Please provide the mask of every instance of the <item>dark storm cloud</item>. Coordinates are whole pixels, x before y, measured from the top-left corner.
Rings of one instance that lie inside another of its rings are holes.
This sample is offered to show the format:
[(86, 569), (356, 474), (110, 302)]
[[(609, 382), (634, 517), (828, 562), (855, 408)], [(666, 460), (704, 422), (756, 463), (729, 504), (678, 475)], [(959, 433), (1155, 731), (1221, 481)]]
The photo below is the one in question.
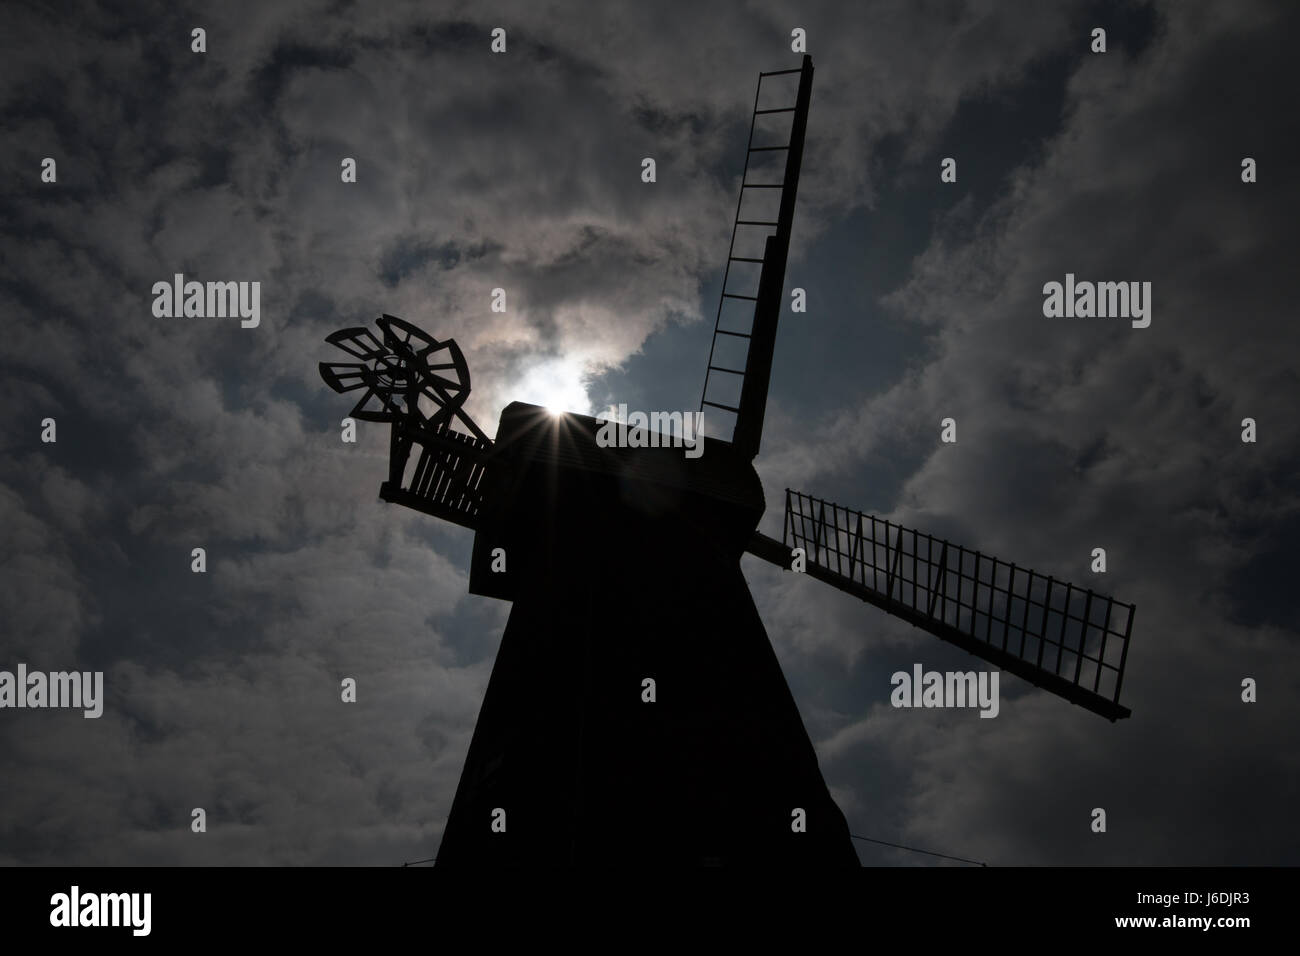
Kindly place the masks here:
[[(507, 607), (465, 594), (468, 535), (374, 500), (388, 454), (383, 429), (363, 424), (355, 447), (337, 439), (347, 403), (318, 380), (326, 333), (392, 312), (462, 344), (475, 379), (470, 411), (490, 433), (505, 401), (562, 395), (577, 409), (586, 379), (621, 367), (655, 337), (713, 307), (699, 298), (724, 257), (755, 71), (792, 65), (790, 27), (807, 28), (818, 71), (796, 230), (796, 262), (837, 224), (879, 206), (881, 194), (919, 176), (964, 102), (990, 95), (1032, 99), (1036, 65), (1081, 49), (1090, 20), (1068, 4), (901, 3), (861, 5), (508, 5), (484, 14), (475, 4), (133, 6), (130, 18), (97, 6), (25, 8), (12, 14), (4, 39), (0, 287), (6, 415), (0, 512), (10, 541), (1, 575), (4, 661), (103, 667), (110, 701), (99, 721), (29, 711), (0, 721), (0, 757), (7, 769), (0, 853), (3, 862), (392, 862), (432, 854), (442, 830)], [(1071, 60), (1064, 111), (1012, 171), (1005, 197), (943, 218), (889, 305), (933, 338), (898, 384), (879, 395), (856, 381), (834, 417), (799, 422), (774, 402), (759, 464), (772, 503), (784, 485), (864, 487), (867, 459), (888, 449), (910, 462), (894, 516), (1078, 578), (1095, 541), (1112, 547), (1114, 591), (1141, 605), (1129, 700), (1145, 721), (1118, 728), (1022, 689), (994, 722), (896, 712), (881, 706), (895, 662), (930, 659), (932, 640), (813, 583), (745, 565), (837, 797), (852, 820), (999, 861), (1186, 859), (1163, 787), (1121, 777), (1172, 738), (1161, 773), (1193, 792), (1208, 739), (1226, 775), (1290, 781), (1273, 733), (1250, 742), (1235, 695), (1237, 672), (1290, 674), (1295, 626), (1274, 612), (1252, 621), (1230, 584), (1294, 522), (1295, 365), (1282, 360), (1288, 210), (1277, 157), (1294, 131), (1253, 103), (1270, 89), (1233, 71), (1247, 53), (1261, 75), (1284, 75), (1281, 63), (1252, 55), (1280, 30), (1270, 6), (1158, 8), (1138, 54)], [(1149, 330), (1041, 317), (1041, 284), (1066, 272), (1155, 281), (1156, 316)], [(153, 318), (149, 287), (178, 271), (190, 278), (262, 281), (262, 324)], [(1257, 840), (1293, 792), (1277, 786), (1253, 820), (1212, 832), (1202, 859), (1270, 859)], [(1100, 843), (1065, 835), (1106, 799), (1130, 822)], [(1264, 172), (1256, 194), (1244, 194), (1234, 170), (1242, 152), (1258, 152)], [(928, 445), (942, 414), (960, 418), (960, 445), (934, 454)], [(1261, 444), (1241, 447), (1233, 423), (1259, 408)], [(42, 156), (59, 157), (58, 186), (36, 182)], [(43, 416), (59, 418), (58, 446), (35, 440)], [(511, 52), (493, 58), (487, 31), (507, 27)], [(207, 808), (210, 833), (189, 834), (189, 809)], [(1243, 816), (1244, 794), (1219, 793), (1223, 814)], [(358, 704), (338, 703), (341, 677), (358, 679)], [(208, 54), (189, 53), (192, 26), (208, 28)], [(188, 573), (194, 546), (208, 548), (207, 576)], [(342, 156), (358, 159), (358, 183), (339, 183)], [(658, 183), (640, 183), (642, 157), (657, 157)], [(507, 289), (509, 312), (489, 311), (492, 288)], [(871, 347), (868, 327), (839, 352)], [(1185, 581), (1214, 582), (1188, 601)]]
[[(1003, 863), (1283, 863), (1296, 858), (1294, 730), (1299, 723), (1294, 602), (1284, 589), (1252, 596), (1270, 611), (1242, 621), (1240, 579), (1259, 553), (1293, 554), (1297, 489), (1296, 350), (1290, 303), (1291, 218), (1300, 194), (1281, 171), (1264, 190), (1240, 182), (1241, 157), (1283, 157), (1296, 141), (1296, 123), (1256, 99), (1289, 69), (1278, 35), (1282, 11), (1268, 5), (1225, 10), (1183, 5), (1160, 9), (1158, 36), (1138, 60), (1086, 58), (1069, 80), (1065, 123), (1039, 160), (1015, 171), (1007, 195), (983, 216), (972, 241), (951, 243), (937, 237), (891, 302), (903, 314), (933, 327), (933, 358), (893, 388), (786, 448), (778, 481), (816, 489), (820, 470), (850, 469), (904, 431), (924, 435), (929, 448), (889, 517), (1088, 585), (1091, 548), (1106, 546), (1110, 571), (1101, 587), (1139, 605), (1124, 695), (1136, 716), (1115, 728), (1093, 727), (1098, 719), (1040, 694), (1020, 698), (992, 722), (893, 709), (879, 703), (863, 720), (846, 725), (822, 749), (831, 776), (856, 793), (885, 763), (902, 787), (884, 802), (917, 842)], [(854, 661), (869, 647), (882, 661), (864, 676), (886, 697), (889, 672), (938, 655), (917, 633), (850, 607), (822, 609), (813, 627), (783, 628), (806, 611), (811, 582), (790, 581), (774, 604), (777, 634), (810, 635)], [(1044, 319), (1041, 286), (1071, 271), (1083, 278), (1144, 279), (1153, 282), (1153, 324), (1139, 331), (1120, 319)], [(1251, 675), (1274, 689), (1267, 717), (1240, 702), (1240, 680)], [(1248, 415), (1270, 423), (1267, 443), (1242, 444), (1240, 420)], [(1111, 812), (1111, 833), (1096, 837), (1086, 826), (1095, 805)], [(959, 424), (958, 445), (938, 445), (938, 420), (951, 414)], [(1250, 56), (1250, 73), (1233, 67)]]

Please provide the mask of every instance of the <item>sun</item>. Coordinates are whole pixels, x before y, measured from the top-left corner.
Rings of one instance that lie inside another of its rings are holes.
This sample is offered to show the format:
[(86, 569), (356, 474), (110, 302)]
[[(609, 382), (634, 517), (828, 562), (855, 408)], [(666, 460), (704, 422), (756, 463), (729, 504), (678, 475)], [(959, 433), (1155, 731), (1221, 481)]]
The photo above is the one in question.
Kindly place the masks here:
[(590, 414), (590, 405), (585, 382), (586, 374), (583, 361), (574, 358), (547, 359), (526, 371), (514, 391), (520, 400), (541, 406), (557, 417), (568, 411), (584, 414)]

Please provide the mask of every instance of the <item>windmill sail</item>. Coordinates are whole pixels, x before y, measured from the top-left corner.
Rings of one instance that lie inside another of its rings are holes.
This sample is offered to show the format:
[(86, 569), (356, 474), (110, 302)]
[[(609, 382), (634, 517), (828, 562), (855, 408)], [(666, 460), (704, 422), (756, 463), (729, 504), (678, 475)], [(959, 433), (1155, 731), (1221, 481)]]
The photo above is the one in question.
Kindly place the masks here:
[[(760, 73), (733, 231), (726, 265), (701, 404), (712, 435), (732, 442), (749, 460), (758, 455), (783, 289), (810, 98), (813, 72), (811, 57), (806, 54), (799, 69)], [(794, 104), (761, 108), (764, 79), (798, 74), (799, 79)], [(790, 116), (787, 143), (754, 142), (761, 119)], [(784, 157), (783, 162), (766, 162), (773, 157)]]
[(783, 541), (756, 534), (748, 547), (750, 553), (789, 568), (793, 548), (802, 548), (808, 574), (905, 620), (1000, 667), (1112, 721), (1130, 716), (1131, 710), (1118, 704), (1135, 606), (900, 525), (787, 489)]

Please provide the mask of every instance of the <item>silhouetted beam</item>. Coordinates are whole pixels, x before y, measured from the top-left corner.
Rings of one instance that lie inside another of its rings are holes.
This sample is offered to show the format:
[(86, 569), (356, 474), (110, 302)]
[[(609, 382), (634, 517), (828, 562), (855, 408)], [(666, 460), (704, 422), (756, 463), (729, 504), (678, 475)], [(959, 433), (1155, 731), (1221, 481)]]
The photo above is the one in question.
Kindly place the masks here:
[(481, 522), (479, 514), (470, 514), (458, 508), (453, 507), (436, 500), (431, 500), (399, 488), (395, 488), (388, 482), (383, 482), (380, 487), (379, 498), (385, 502), (399, 504), (420, 512), (439, 518), (472, 530), (477, 530)]
[(747, 546), (745, 551), (787, 570), (791, 568), (793, 553), (791, 548), (785, 546), (782, 542), (758, 532), (754, 532)]
[[(1004, 670), (1113, 722), (1131, 716), (1131, 710), (1001, 649), (978, 639), (899, 600), (808, 560), (804, 573), (837, 589), (848, 593), (999, 667)], [(785, 569), (791, 569), (793, 550), (774, 538), (755, 532), (746, 548), (747, 552)]]

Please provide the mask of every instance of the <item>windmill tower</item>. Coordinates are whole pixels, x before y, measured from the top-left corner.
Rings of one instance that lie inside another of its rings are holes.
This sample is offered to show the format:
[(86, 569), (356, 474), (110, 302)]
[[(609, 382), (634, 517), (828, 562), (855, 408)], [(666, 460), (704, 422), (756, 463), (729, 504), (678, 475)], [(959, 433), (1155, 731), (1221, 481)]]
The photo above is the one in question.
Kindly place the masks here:
[[(740, 568), (743, 553), (807, 573), (1111, 720), (1130, 714), (1118, 702), (1133, 607), (865, 514), (787, 490), (782, 541), (755, 532), (766, 502), (752, 462), (759, 450), (813, 77), (811, 58), (805, 55), (800, 69), (761, 74), (701, 406), (711, 425), (700, 456), (688, 459), (680, 447), (602, 447), (596, 419), (513, 402), (503, 410), (494, 442), (462, 411), (470, 379), (461, 350), (389, 315), (378, 320), (382, 338), (359, 326), (327, 337), (358, 362), (320, 365), (323, 378), (338, 392), (365, 389), (351, 416), (391, 424), (390, 472), (380, 497), (475, 530), (469, 592), (513, 602), (439, 852), (439, 865), (642, 861), (656, 863), (858, 865), (849, 830), (830, 793)], [(798, 76), (793, 105), (761, 106), (765, 79)], [(763, 124), (778, 116), (789, 120), (785, 143), (762, 141)], [(745, 268), (757, 272), (757, 287), (741, 285)]]

